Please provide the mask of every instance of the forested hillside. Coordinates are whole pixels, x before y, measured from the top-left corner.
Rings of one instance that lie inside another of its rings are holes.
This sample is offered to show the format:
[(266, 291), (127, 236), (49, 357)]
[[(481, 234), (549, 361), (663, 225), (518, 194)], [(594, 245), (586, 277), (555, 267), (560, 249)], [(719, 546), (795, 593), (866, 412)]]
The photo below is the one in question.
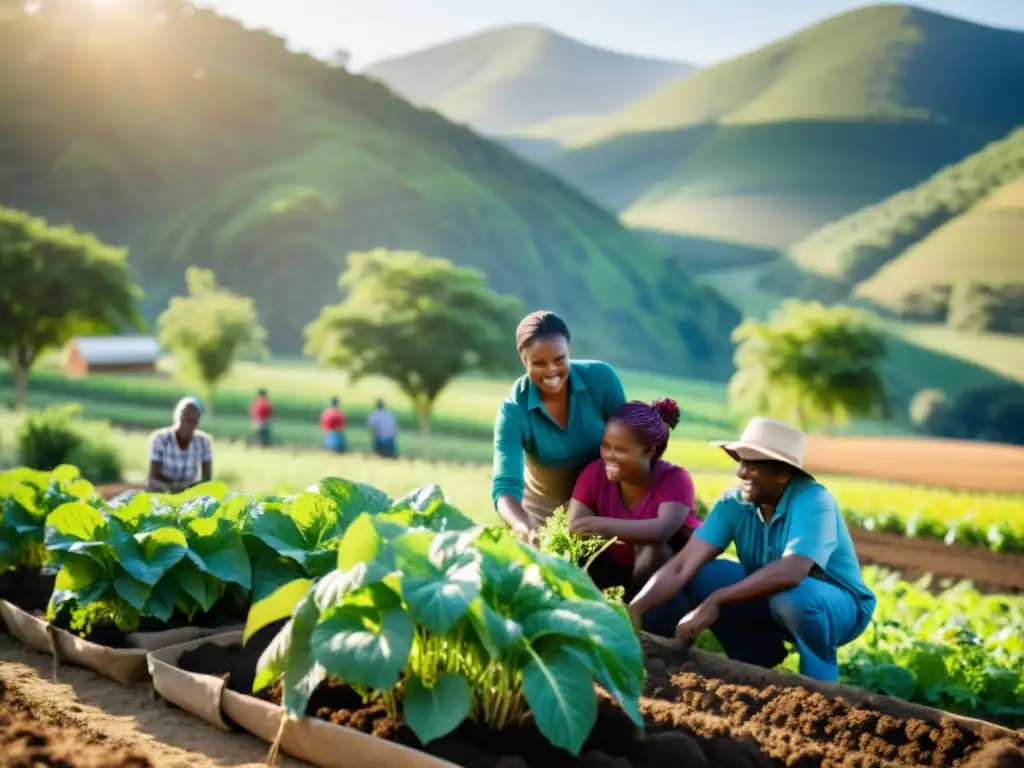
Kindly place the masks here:
[(1024, 122), (1024, 33), (982, 26), (908, 5), (883, 4), (850, 11), (661, 88), (621, 112), (602, 121), (548, 164), (580, 189), (620, 212), (627, 223), (645, 229), (784, 249), (821, 226), (913, 186)]
[(664, 259), (602, 209), (558, 179), (522, 161), (506, 149), (430, 112), (417, 110), (380, 84), (288, 51), (281, 39), (174, 0), (143, 0), (111, 6), (47, 0), (38, 14), (10, 17), (0, 25), (0, 202), (93, 232), (109, 243), (131, 247), (131, 263), (148, 295), (146, 310), (151, 318), (182, 285), (184, 269), (192, 263), (214, 269), (221, 284), (254, 298), (276, 352), (298, 352), (302, 327), (338, 295), (337, 280), (347, 251), (377, 247), (416, 249), (484, 270), (493, 289), (521, 296), (531, 308), (549, 307), (563, 312), (573, 324), (580, 354), (597, 355), (621, 364), (698, 376), (721, 376), (731, 369), (730, 333), (739, 313), (710, 289), (698, 286), (671, 260)]
[[(792, 247), (786, 260), (766, 270), (761, 279), (762, 286), (781, 294), (836, 301), (854, 297), (868, 299), (899, 315), (910, 319), (947, 321), (953, 302), (953, 326), (974, 330), (1009, 330), (1015, 325), (1006, 314), (1010, 304), (1019, 303), (1024, 279), (1024, 221), (1020, 180), (1024, 179), (1024, 127), (937, 173), (920, 184), (826, 226)], [(990, 308), (987, 321), (962, 308), (981, 303)]]

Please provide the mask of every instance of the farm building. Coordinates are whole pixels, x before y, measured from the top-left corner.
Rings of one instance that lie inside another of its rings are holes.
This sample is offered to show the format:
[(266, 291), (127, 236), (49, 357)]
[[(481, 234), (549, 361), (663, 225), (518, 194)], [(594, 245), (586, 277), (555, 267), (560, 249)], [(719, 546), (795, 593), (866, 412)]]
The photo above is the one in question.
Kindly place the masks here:
[(63, 369), (68, 376), (83, 377), (91, 373), (155, 373), (160, 350), (157, 340), (150, 336), (124, 336), (75, 337), (66, 345)]

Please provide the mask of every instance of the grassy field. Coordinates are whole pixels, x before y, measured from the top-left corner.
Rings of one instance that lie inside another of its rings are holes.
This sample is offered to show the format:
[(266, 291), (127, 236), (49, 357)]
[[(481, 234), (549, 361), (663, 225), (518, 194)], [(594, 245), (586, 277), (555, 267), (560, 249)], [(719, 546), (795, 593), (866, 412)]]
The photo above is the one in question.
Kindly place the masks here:
[[(361, 455), (334, 456), (321, 451), (294, 449), (261, 449), (227, 441), (218, 441), (215, 447), (215, 477), (239, 491), (289, 493), (305, 488), (326, 476), (339, 476), (372, 484), (394, 496), (434, 483), (439, 484), (455, 505), (483, 523), (496, 521), (490, 498), (490, 470), (485, 466), (448, 461), (438, 462), (411, 459), (387, 460)], [(965, 493), (846, 478), (822, 478), (844, 507), (851, 507), (864, 514), (890, 512), (902, 517), (916, 516), (944, 521), (966, 517), (983, 526), (1008, 521), (1024, 534), (1024, 496)], [(125, 460), (127, 482), (140, 482), (145, 478), (147, 454), (145, 434), (115, 429), (111, 431), (111, 441)], [(693, 474), (699, 497), (710, 503), (735, 482), (733, 474), (724, 467), (721, 471), (698, 471)], [(12, 412), (0, 412), (0, 435), (15, 435), (20, 419)], [(14, 465), (13, 443), (5, 438), (0, 445), (0, 463)]]
[[(365, 416), (380, 396), (400, 415), (403, 428), (399, 440), (401, 453), (420, 458), (428, 452), (406, 398), (387, 380), (371, 379), (349, 385), (342, 374), (305, 363), (283, 362), (267, 365), (239, 363), (220, 387), (214, 401), (214, 413), (204, 417), (203, 427), (219, 438), (243, 440), (252, 434), (247, 408), (257, 388), (267, 387), (278, 414), (274, 422), (275, 439), (288, 445), (311, 446), (320, 445), (319, 414), (331, 396), (338, 395), (350, 421), (349, 440), (354, 450), (369, 450), (369, 438), (365, 430)], [(171, 363), (161, 361), (161, 375), (98, 375), (79, 380), (67, 379), (56, 368), (58, 357), (50, 356), (33, 375), (29, 399), (31, 407), (42, 407), (72, 400), (81, 404), (86, 416), (150, 430), (168, 424), (175, 401), (194, 391), (171, 377)], [(731, 436), (738, 430), (728, 408), (724, 387), (712, 383), (628, 372), (620, 373), (629, 397), (648, 401), (667, 396), (677, 398), (684, 416), (670, 447), (671, 459), (694, 468), (728, 468), (730, 461), (706, 441)], [(493, 424), (496, 409), (511, 387), (511, 380), (462, 379), (453, 383), (438, 400), (429, 450), (429, 455), (454, 461), (488, 463), (492, 460)], [(11, 397), (9, 372), (0, 365), (0, 399)]]
[[(989, 28), (904, 5), (886, 5), (849, 11), (672, 83), (593, 125), (546, 164), (620, 214), (631, 225), (782, 248), (830, 221), (911, 186), (1003, 135), (1024, 119), (1016, 74), (1024, 64), (1024, 36), (1021, 32)], [(985, 79), (986, 89), (974, 89), (963, 73)]]

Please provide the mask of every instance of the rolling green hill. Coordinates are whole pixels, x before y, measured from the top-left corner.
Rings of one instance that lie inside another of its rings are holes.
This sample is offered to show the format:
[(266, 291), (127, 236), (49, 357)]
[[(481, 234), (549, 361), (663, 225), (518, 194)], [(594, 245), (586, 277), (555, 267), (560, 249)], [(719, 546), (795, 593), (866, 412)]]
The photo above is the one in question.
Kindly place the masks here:
[[(1024, 175), (1024, 129), (1018, 129), (959, 162), (945, 168), (919, 184), (821, 228), (789, 249), (788, 259), (764, 270), (760, 285), (777, 293), (833, 301), (854, 297), (868, 299), (901, 316), (921, 320), (946, 320), (952, 284), (960, 283), (962, 293), (981, 287), (1024, 283), (1024, 261), (1020, 260), (1022, 233), (1021, 179)], [(984, 329), (967, 324), (964, 328)]]
[(772, 248), (784, 248), (822, 225), (911, 186), (1024, 123), (1024, 33), (986, 27), (905, 5), (879, 5), (846, 13), (662, 88), (596, 125), (548, 162), (549, 167), (614, 210), (631, 226)]
[(687, 63), (628, 55), (587, 45), (535, 24), (523, 24), (496, 28), (367, 66), (365, 73), (383, 81), (413, 103), (431, 107), (455, 122), (469, 124), (483, 133), (496, 136), (516, 136), (536, 125), (550, 123), (550, 131), (538, 125), (537, 138), (559, 139), (583, 129), (593, 118), (614, 112), (660, 86), (690, 73), (695, 68)]
[(494, 289), (520, 296), (532, 308), (545, 306), (562, 312), (572, 324), (579, 354), (597, 356), (637, 368), (718, 378), (732, 370), (729, 334), (740, 315), (713, 290), (694, 283), (674, 260), (664, 258), (604, 210), (554, 176), (524, 162), (506, 148), (403, 101), (379, 83), (288, 51), (282, 39), (175, 0), (141, 0), (124, 4), (44, 3), (42, 12), (0, 21), (0, 203), (94, 232), (105, 241), (130, 247), (132, 265), (148, 294), (146, 310), (152, 318), (183, 285), (183, 270), (192, 263), (215, 269), (220, 284), (254, 298), (275, 352), (298, 351), (303, 327), (324, 304), (338, 301), (337, 279), (348, 251), (376, 247), (411, 248), (483, 270)]
[(1024, 334), (1024, 170), (1022, 166), (1021, 176), (999, 188), (966, 212), (938, 228), (856, 287), (854, 296), (871, 301), (905, 317), (944, 321), (954, 328)]

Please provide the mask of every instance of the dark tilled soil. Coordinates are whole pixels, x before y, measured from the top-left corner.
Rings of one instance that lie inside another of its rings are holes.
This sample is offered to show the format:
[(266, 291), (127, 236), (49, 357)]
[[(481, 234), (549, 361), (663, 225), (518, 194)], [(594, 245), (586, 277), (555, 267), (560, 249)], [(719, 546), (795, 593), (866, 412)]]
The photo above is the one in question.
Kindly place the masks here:
[[(749, 768), (768, 766), (933, 766), (937, 768), (1024, 768), (1024, 733), (1007, 737), (1007, 731), (980, 725), (973, 729), (951, 719), (931, 723), (908, 714), (920, 710), (891, 701), (884, 712), (854, 706), (798, 686), (765, 684), (773, 672), (749, 672), (738, 666), (735, 675), (722, 675), (722, 669), (704, 670), (685, 654), (661, 644), (646, 643), (649, 679), (640, 706), (647, 722), (645, 734), (637, 734), (628, 718), (602, 692), (598, 722), (577, 760), (550, 745), (529, 721), (499, 732), (469, 724), (423, 748), (410, 730), (388, 718), (381, 706), (365, 706), (349, 688), (328, 680), (314, 692), (306, 714), (417, 748), (466, 768), (521, 768), (527, 766), (655, 768), (731, 766)], [(276, 632), (277, 625), (256, 635), (246, 647), (205, 645), (183, 655), (179, 664), (186, 670), (223, 677), (230, 689), (249, 694), (258, 657)], [(280, 703), (278, 686), (257, 692), (258, 698)]]
[(45, 611), (54, 587), (55, 576), (44, 576), (38, 568), (19, 568), (0, 574), (0, 599), (5, 600), (29, 612)]
[(82, 733), (64, 728), (59, 729), (43, 723), (30, 714), (10, 705), (4, 698), (5, 688), (0, 684), (0, 768), (159, 768), (144, 755), (130, 750), (111, 748), (91, 740)]

